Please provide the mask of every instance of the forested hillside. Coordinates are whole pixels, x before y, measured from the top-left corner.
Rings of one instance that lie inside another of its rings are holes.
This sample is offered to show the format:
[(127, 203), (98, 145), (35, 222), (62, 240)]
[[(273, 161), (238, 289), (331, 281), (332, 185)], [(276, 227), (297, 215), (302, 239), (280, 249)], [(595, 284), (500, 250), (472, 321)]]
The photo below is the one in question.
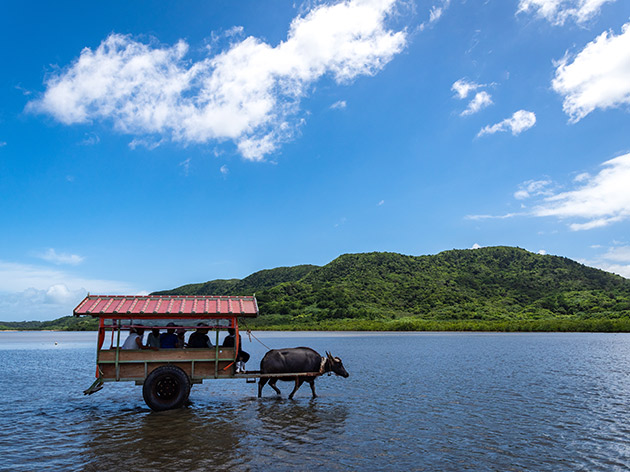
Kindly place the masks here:
[(261, 316), (255, 323), (260, 326), (278, 326), (299, 329), (305, 327), (349, 327), (369, 329), (415, 329), (460, 327), (465, 330), (495, 326), (499, 329), (533, 329), (537, 326), (559, 329), (579, 321), (581, 327), (625, 326), (630, 316), (630, 280), (562, 257), (535, 254), (522, 249), (509, 247), (490, 247), (471, 250), (453, 250), (430, 256), (407, 256), (394, 253), (345, 254), (324, 266), (300, 266), (260, 271), (244, 279), (220, 280), (180, 287), (159, 294), (257, 294)]
[[(255, 293), (259, 303), (260, 318), (245, 322), (251, 328), (285, 329), (445, 330), (552, 331), (630, 331), (630, 280), (562, 257), (535, 254), (522, 249), (509, 247), (489, 247), (471, 250), (452, 250), (429, 256), (409, 256), (393, 253), (370, 253), (342, 255), (325, 266), (304, 265), (259, 271), (243, 279), (217, 280), (188, 285), (154, 294), (211, 295), (250, 295)], [(95, 329), (97, 322), (88, 318), (63, 317), (49, 322), (0, 322), (0, 329), (57, 329), (76, 330)]]

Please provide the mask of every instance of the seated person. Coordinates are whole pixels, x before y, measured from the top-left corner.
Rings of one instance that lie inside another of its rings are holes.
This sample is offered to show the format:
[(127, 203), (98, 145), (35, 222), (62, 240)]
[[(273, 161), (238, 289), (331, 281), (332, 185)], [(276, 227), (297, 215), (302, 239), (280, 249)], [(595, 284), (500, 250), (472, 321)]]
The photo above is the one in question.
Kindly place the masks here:
[(201, 322), (197, 324), (198, 328), (190, 336), (188, 342), (188, 348), (208, 348), (213, 347), (212, 343), (207, 335), (209, 328), (208, 330), (207, 324)]
[(156, 349), (160, 348), (160, 330), (157, 328), (152, 328), (152, 329), (148, 336), (146, 345), (151, 348)]
[(173, 322), (169, 322), (166, 327), (173, 327), (171, 328), (167, 328), (167, 332), (160, 335), (160, 349), (175, 349), (178, 345), (178, 338), (175, 332), (175, 325)]
[[(236, 360), (236, 373), (245, 372), (245, 363), (250, 359), (250, 354), (242, 350), (242, 346), (240, 333), (238, 339), (239, 349), (238, 354)], [(236, 341), (235, 328), (228, 328), (228, 335), (224, 340), (222, 346), (225, 347), (235, 347)]]
[(176, 330), (176, 334), (178, 338), (178, 348), (182, 348), (187, 347), (187, 345), (185, 341), (185, 336), (186, 330), (183, 328), (177, 328)]
[(121, 347), (121, 349), (129, 350), (134, 349), (148, 349), (148, 346), (143, 345), (142, 341), (144, 330), (144, 328), (132, 327), (129, 335), (126, 339)]

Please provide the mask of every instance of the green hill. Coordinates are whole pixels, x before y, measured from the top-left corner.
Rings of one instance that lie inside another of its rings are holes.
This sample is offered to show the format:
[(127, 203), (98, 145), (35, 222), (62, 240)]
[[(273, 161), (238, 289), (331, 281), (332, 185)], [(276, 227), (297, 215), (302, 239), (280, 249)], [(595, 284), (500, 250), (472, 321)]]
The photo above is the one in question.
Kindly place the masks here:
[(345, 254), (322, 267), (312, 266), (285, 267), (257, 272), (244, 279), (220, 280), (180, 287), (159, 294), (257, 294), (261, 316), (252, 324), (259, 327), (277, 327), (293, 329), (474, 329), (511, 330), (630, 330), (630, 280), (562, 257), (535, 254), (519, 248), (503, 247), (489, 247), (472, 250), (453, 250), (430, 256), (409, 256), (392, 253)]
[[(535, 254), (519, 248), (505, 247), (488, 247), (471, 250), (453, 250), (426, 256), (410, 256), (392, 253), (345, 254), (323, 266), (304, 265), (259, 271), (243, 279), (216, 280), (188, 285), (154, 294), (211, 295), (257, 295), (261, 317), (246, 322), (249, 327), (260, 329), (454, 330), (531, 331), (630, 331), (630, 280), (562, 257)], [(95, 320), (65, 317), (47, 322), (0, 322), (0, 329), (58, 329), (75, 330), (96, 329)]]

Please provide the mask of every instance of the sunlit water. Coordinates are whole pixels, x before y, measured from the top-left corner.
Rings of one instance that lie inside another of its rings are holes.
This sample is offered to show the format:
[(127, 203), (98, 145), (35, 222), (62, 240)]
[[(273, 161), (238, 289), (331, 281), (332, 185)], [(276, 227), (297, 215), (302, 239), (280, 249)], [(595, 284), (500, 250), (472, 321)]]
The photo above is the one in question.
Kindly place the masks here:
[[(66, 470), (89, 471), (113, 470), (146, 471), (257, 470), (374, 470), (611, 471), (630, 469), (630, 334), (471, 334), (255, 333), (264, 343), (273, 348), (306, 346), (341, 357), (350, 375), (348, 379), (324, 376), (315, 381), (319, 398), (312, 400), (309, 385), (303, 385), (293, 401), (286, 398), (293, 384), (279, 383), (283, 397), (279, 399), (267, 385), (262, 399), (256, 398), (256, 385), (240, 380), (216, 380), (193, 386), (190, 405), (180, 410), (154, 413), (143, 402), (141, 388), (131, 383), (110, 383), (90, 397), (81, 394), (93, 381), (95, 357), (95, 333), (0, 333), (0, 469), (20, 471)], [(247, 367), (254, 369), (267, 348), (244, 337), (245, 349), (253, 355)]]

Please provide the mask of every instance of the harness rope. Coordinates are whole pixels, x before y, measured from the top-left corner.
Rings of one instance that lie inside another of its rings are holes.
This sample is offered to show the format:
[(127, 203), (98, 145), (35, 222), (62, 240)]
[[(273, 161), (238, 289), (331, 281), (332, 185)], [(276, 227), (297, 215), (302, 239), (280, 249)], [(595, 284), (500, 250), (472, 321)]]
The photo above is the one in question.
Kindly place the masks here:
[(319, 370), (320, 375), (323, 375), (325, 372), (325, 366), (328, 360), (328, 358), (326, 357), (321, 357), (320, 369)]
[(245, 326), (246, 330), (246, 333), (248, 337), (250, 342), (252, 342), (252, 337), (255, 339), (262, 345), (269, 350), (271, 350), (272, 349), (265, 344), (252, 333), (251, 329), (249, 329), (245, 323), (241, 321), (241, 323)]

